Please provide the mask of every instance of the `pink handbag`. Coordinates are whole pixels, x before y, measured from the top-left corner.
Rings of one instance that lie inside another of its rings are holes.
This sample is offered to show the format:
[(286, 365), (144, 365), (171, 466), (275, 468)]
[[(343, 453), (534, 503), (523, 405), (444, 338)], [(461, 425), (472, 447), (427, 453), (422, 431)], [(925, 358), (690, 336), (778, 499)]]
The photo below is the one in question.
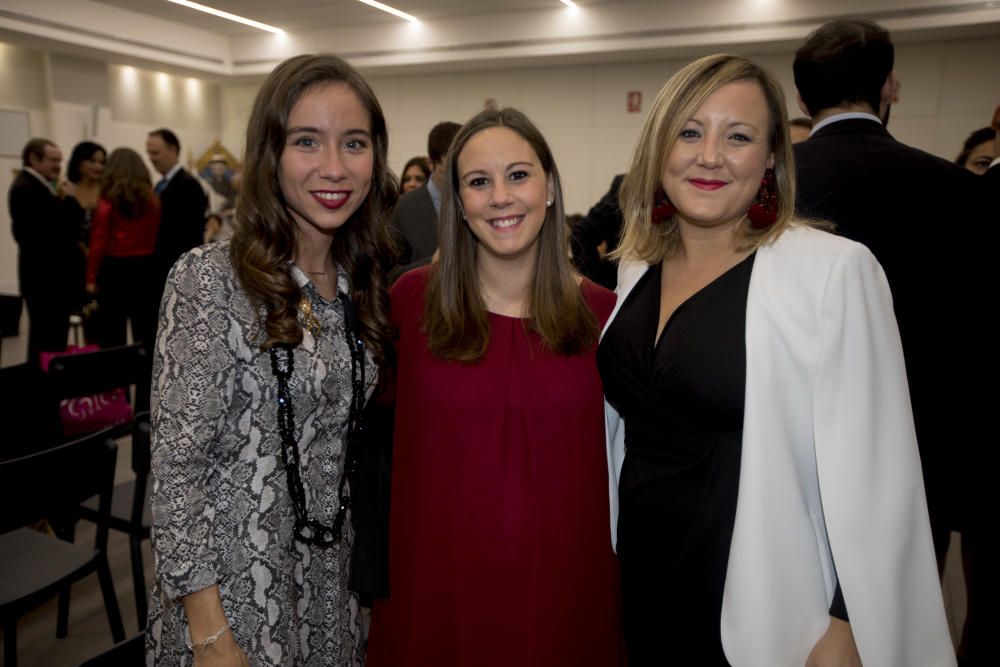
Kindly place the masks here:
[[(112, 391), (60, 400), (60, 417), (64, 436), (91, 433), (106, 427), (127, 423), (132, 419), (133, 413), (124, 389), (118, 387)], [(82, 346), (71, 345), (63, 352), (40, 352), (40, 363), (43, 370), (47, 371), (52, 360), (58, 357), (98, 351), (100, 346), (91, 344)]]

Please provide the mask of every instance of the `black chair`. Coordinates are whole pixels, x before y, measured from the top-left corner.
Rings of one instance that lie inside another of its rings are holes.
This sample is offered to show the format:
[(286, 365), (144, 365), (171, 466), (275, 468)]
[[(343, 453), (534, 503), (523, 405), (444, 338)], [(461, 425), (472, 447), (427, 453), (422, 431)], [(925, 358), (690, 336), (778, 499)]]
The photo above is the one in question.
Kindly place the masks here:
[[(50, 404), (58, 406), (60, 400), (82, 396), (88, 396), (121, 388), (136, 387), (136, 402), (143, 400), (148, 404), (150, 370), (147, 351), (142, 344), (132, 344), (83, 353), (58, 357), (52, 360), (45, 375), (46, 390)], [(54, 525), (59, 535), (65, 539), (73, 540), (76, 516), (72, 516), (66, 523)], [(70, 599), (69, 587), (60, 593), (59, 608), (59, 619), (67, 618)], [(128, 435), (131, 429), (131, 420), (113, 427), (112, 436), (116, 438)], [(65, 623), (60, 620), (58, 636), (65, 636)], [(144, 613), (139, 628), (144, 627)], [(94, 514), (90, 513), (87, 518), (93, 518)]]
[(116, 645), (110, 649), (80, 664), (79, 667), (119, 667), (145, 664), (145, 632), (140, 633)]
[(59, 416), (58, 403), (50, 399), (45, 376), (36, 366), (25, 363), (17, 365), (0, 368), (0, 422), (3, 426), (4, 434), (0, 448), (0, 461), (21, 457), (64, 442)]
[[(144, 412), (136, 415), (133, 421), (131, 466), (136, 478), (114, 486), (109, 527), (125, 533), (129, 536), (134, 592), (139, 629), (145, 628), (147, 613), (146, 588), (141, 548), (142, 541), (149, 539), (151, 522), (148, 481), (150, 470), (150, 433), (149, 414)], [(98, 498), (90, 498), (80, 509), (80, 518), (96, 521), (98, 517)]]
[[(146, 349), (141, 343), (95, 351), (58, 357), (50, 362), (47, 379), (51, 398), (55, 400), (91, 395), (123, 387), (136, 386), (134, 405), (141, 411), (146, 410), (148, 405), (151, 367)], [(120, 431), (123, 436), (129, 428), (126, 424)]]
[[(0, 567), (0, 614), (4, 635), (4, 663), (6, 667), (15, 667), (17, 657), (16, 630), (18, 618), (48, 598), (91, 573), (97, 573), (114, 642), (124, 641), (125, 634), (107, 558), (107, 549), (110, 509), (117, 448), (107, 429), (75, 441), (23, 457), (0, 463)], [(99, 497), (99, 516), (94, 546), (74, 544), (26, 527), (43, 519), (75, 514), (80, 503), (96, 493)], [(68, 621), (60, 605), (56, 636), (64, 636)]]

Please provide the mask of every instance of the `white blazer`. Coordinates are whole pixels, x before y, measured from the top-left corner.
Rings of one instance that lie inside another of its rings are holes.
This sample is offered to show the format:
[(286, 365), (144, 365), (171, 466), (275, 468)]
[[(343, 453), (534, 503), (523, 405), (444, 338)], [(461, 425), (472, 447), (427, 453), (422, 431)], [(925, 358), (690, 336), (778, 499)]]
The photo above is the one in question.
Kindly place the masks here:
[[(880, 265), (864, 245), (807, 227), (797, 225), (757, 251), (749, 287), (746, 317), (746, 393), (738, 500), (721, 616), (721, 638), (726, 655), (732, 666), (800, 667), (829, 624), (829, 608), (838, 576), (864, 667), (931, 667), (955, 665), (936, 569), (901, 346), (888, 285)], [(614, 409), (605, 402), (612, 541), (616, 545), (619, 478), (624, 457), (624, 422)], [(637, 261), (624, 261), (619, 268), (618, 299), (608, 326), (648, 265)]]

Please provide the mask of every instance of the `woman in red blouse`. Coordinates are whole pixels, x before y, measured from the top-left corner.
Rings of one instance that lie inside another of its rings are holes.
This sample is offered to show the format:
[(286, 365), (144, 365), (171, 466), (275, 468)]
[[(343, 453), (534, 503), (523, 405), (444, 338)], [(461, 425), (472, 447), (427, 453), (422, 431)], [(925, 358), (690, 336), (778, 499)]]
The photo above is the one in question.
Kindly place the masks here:
[(104, 348), (126, 343), (126, 322), (131, 321), (133, 341), (144, 343), (151, 348), (155, 335), (159, 297), (152, 262), (152, 257), (160, 222), (160, 203), (152, 188), (150, 174), (139, 154), (127, 147), (113, 150), (107, 161), (101, 180), (100, 197), (92, 223), (86, 275), (86, 286), (88, 293), (97, 295), (99, 320), (95, 329), (98, 343)]

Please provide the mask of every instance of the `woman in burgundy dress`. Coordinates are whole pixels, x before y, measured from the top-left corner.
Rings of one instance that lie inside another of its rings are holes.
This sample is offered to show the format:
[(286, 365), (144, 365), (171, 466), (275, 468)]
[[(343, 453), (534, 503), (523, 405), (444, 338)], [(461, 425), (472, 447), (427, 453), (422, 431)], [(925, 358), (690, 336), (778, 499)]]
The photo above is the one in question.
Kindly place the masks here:
[(375, 605), (369, 644), (369, 665), (618, 665), (622, 656), (616, 562), (607, 540), (608, 500), (604, 454), (601, 385), (594, 358), (598, 334), (614, 305), (612, 293), (576, 275), (570, 266), (559, 177), (550, 149), (534, 125), (518, 110), (484, 111), (468, 122), (456, 136), (448, 159), (442, 196), (440, 261), (404, 275), (392, 288), (392, 319), (399, 332), (396, 417), (390, 531), (390, 598)]

